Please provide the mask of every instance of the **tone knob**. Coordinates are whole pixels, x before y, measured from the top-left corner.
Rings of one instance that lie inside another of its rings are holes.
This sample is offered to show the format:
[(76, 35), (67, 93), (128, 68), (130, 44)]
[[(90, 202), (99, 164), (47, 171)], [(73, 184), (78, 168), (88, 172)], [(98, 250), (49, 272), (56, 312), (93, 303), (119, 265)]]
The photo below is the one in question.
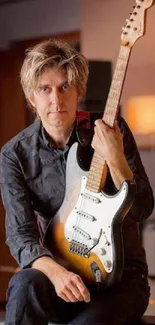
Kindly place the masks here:
[(105, 255), (106, 253), (106, 252), (105, 248), (101, 247), (100, 248), (100, 255)]
[(111, 268), (112, 263), (111, 262), (110, 260), (106, 260), (105, 263), (105, 267), (107, 268)]

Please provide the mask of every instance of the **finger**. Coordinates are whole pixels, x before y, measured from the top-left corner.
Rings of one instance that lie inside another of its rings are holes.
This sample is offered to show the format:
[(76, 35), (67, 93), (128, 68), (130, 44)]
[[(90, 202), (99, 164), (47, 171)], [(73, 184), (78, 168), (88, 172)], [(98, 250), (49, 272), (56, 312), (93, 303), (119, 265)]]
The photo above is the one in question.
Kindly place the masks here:
[(100, 145), (104, 143), (105, 140), (104, 135), (104, 134), (101, 129), (96, 126), (94, 129), (94, 131), (93, 142), (99, 145), (100, 143)]
[(67, 289), (66, 288), (65, 292), (62, 293), (65, 294), (67, 298), (68, 298), (70, 302), (74, 302), (73, 303), (78, 301), (78, 298), (73, 294), (75, 293), (71, 291), (73, 290)]
[(118, 127), (118, 121), (116, 119), (114, 122), (114, 127)]
[(78, 280), (80, 281), (77, 281), (76, 286), (77, 284), (77, 287), (79, 290), (82, 296), (84, 301), (86, 302), (90, 302), (90, 294), (87, 288), (82, 281)]
[(100, 120), (96, 120), (95, 123), (97, 129), (99, 129), (104, 133), (105, 132), (109, 132), (107, 131), (111, 130), (111, 127), (106, 124), (105, 124), (103, 120), (99, 119)]
[(70, 289), (78, 301), (83, 301), (84, 300), (82, 295), (79, 289), (76, 284), (72, 284), (74, 285), (71, 285)]
[(70, 287), (65, 286), (61, 290), (57, 291), (57, 295), (63, 299), (68, 302), (77, 302), (78, 300), (74, 294), (71, 290), (70, 288), (71, 288), (71, 284)]
[(101, 121), (99, 120), (98, 120), (94, 129), (94, 131), (95, 133), (102, 142), (105, 141), (105, 138), (111, 129)]
[(102, 119), (98, 119), (93, 123), (97, 126), (102, 126), (104, 123)]
[(90, 294), (87, 288), (80, 277), (80, 276), (77, 275), (72, 273), (71, 276), (71, 282), (74, 286), (75, 284), (78, 289), (79, 289), (81, 296), (82, 296), (84, 301), (87, 302), (91, 301), (90, 300)]
[(95, 133), (92, 140), (92, 144), (96, 144), (96, 145), (100, 146), (102, 143), (97, 133)]
[(110, 127), (105, 125), (101, 128), (99, 127), (96, 132), (97, 132), (98, 137), (102, 143), (102, 144), (106, 144), (108, 146), (112, 144), (116, 141), (118, 136), (119, 136), (120, 131), (118, 126), (113, 127), (115, 128), (110, 128)]
[(60, 294), (62, 295), (58, 295), (59, 297), (60, 298), (64, 300), (66, 302), (70, 302), (70, 301), (66, 294), (64, 293)]

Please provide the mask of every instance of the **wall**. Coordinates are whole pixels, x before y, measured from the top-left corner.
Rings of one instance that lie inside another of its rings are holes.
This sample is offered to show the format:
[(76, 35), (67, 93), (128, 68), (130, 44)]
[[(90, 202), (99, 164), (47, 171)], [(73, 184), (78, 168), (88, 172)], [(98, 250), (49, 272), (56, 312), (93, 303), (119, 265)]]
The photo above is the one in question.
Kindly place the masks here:
[[(82, 51), (89, 59), (93, 59), (111, 60), (115, 66), (119, 48), (120, 42), (121, 29), (132, 10), (133, 0), (123, 1), (125, 0), (47, 0), (32, 0), (19, 3), (10, 4), (0, 7), (0, 49), (6, 49), (11, 41), (18, 40), (35, 38), (45, 36), (49, 36), (77, 30), (81, 30), (81, 45)], [(154, 94), (155, 88), (155, 39), (154, 35), (155, 25), (155, 5), (147, 11), (146, 35), (136, 42), (132, 50), (121, 100), (122, 104), (123, 114), (126, 118), (126, 104), (127, 100), (131, 95), (148, 94)]]
[(6, 5), (0, 6), (0, 49), (6, 49), (11, 41), (35, 38), (40, 38), (46, 36), (50, 36), (58, 34), (80, 30), (81, 26), (81, 0), (32, 0), (19, 3), (14, 3)]

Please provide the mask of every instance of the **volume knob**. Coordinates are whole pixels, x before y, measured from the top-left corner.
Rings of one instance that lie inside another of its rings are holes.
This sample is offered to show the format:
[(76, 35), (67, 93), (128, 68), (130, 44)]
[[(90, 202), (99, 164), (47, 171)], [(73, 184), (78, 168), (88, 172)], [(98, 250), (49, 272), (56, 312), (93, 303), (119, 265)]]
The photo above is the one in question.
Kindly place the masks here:
[(101, 247), (100, 248), (100, 255), (105, 255), (106, 253), (106, 252), (105, 248)]

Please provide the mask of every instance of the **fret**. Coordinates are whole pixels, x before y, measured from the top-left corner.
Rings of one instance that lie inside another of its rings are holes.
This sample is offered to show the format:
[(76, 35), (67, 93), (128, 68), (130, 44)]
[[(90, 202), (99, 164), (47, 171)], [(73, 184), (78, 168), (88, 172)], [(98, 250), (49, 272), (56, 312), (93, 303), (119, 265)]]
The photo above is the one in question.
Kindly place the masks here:
[[(106, 169), (106, 165), (104, 159), (101, 157), (95, 152), (94, 153), (90, 169), (87, 181), (86, 188), (91, 191), (94, 192), (98, 192), (101, 190), (103, 181), (103, 176), (107, 168)], [(105, 175), (104, 179), (106, 177), (106, 173)]]

